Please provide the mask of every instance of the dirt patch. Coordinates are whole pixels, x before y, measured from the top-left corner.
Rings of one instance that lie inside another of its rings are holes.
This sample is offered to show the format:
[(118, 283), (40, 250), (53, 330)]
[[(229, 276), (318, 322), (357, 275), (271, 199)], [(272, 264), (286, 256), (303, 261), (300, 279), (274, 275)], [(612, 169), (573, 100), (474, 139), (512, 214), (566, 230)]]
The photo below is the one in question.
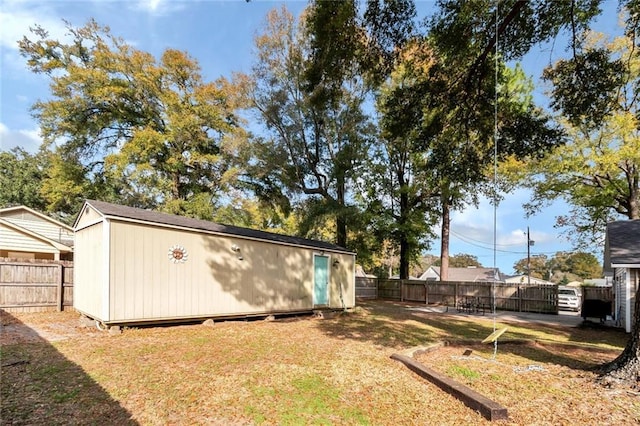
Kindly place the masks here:
[(94, 327), (87, 327), (80, 324), (80, 313), (72, 311), (44, 313), (32, 313), (10, 314), (0, 309), (0, 345), (9, 345), (21, 343), (52, 342), (60, 341), (74, 338), (89, 337), (98, 337), (106, 334), (99, 331)]

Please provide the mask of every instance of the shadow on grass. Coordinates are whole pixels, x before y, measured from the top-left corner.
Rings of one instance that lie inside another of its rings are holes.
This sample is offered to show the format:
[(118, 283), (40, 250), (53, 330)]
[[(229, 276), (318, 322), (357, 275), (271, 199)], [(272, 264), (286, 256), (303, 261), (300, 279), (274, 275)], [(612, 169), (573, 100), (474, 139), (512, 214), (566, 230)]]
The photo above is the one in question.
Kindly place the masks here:
[[(399, 350), (443, 341), (474, 345), (478, 344), (494, 331), (491, 317), (471, 315), (464, 319), (454, 315), (434, 312), (428, 313), (405, 309), (408, 304), (388, 301), (366, 301), (359, 304), (360, 313), (350, 314), (340, 317), (335, 321), (325, 321), (318, 323), (323, 332), (332, 337), (343, 339), (352, 339)], [(614, 331), (523, 322), (513, 323), (502, 321), (500, 326), (510, 327), (502, 340), (509, 341), (527, 342), (526, 344), (504, 345), (505, 349), (532, 362), (554, 363), (574, 369), (591, 370), (597, 367), (602, 363), (614, 358), (623, 349), (625, 337)], [(566, 339), (569, 343), (551, 342), (545, 341), (552, 336), (557, 336), (561, 340)], [(604, 344), (615, 347), (610, 349), (595, 346), (595, 344)], [(503, 348), (499, 341), (499, 351)]]
[(1, 310), (2, 334), (20, 331), (23, 339), (16, 342), (12, 339), (0, 348), (1, 375), (0, 392), (0, 424), (15, 425), (98, 424), (137, 425), (130, 413), (115, 400), (79, 366), (69, 360), (47, 341), (39, 336), (34, 330), (28, 328), (15, 317)]

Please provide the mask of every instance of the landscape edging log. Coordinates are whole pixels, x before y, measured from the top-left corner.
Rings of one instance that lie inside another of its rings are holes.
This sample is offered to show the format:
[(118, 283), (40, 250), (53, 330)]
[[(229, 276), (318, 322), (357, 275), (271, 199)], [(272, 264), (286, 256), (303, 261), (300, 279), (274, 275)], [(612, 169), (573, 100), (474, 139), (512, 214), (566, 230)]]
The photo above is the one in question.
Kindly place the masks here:
[(470, 388), (436, 372), (419, 363), (413, 359), (404, 355), (398, 354), (393, 354), (390, 358), (401, 362), (417, 374), (433, 383), (448, 393), (452, 395), (469, 407), (481, 413), (489, 421), (508, 419), (507, 409), (503, 407), (499, 404), (489, 399)]

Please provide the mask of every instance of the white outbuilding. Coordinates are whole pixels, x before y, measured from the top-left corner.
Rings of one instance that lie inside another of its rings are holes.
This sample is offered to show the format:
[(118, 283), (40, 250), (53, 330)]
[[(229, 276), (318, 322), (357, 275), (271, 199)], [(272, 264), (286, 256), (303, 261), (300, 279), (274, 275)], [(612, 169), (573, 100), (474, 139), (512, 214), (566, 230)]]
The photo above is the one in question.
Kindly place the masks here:
[(87, 199), (75, 220), (74, 309), (104, 325), (124, 324), (277, 314), (311, 311), (317, 309), (345, 309), (355, 306), (355, 254), (335, 244), (226, 225)]

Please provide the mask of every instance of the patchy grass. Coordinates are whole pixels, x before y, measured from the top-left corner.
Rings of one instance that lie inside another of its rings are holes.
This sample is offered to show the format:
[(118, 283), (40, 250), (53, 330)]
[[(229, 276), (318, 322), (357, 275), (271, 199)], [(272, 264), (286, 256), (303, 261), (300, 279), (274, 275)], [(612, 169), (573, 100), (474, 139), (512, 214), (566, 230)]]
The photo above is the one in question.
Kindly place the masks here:
[[(495, 359), (492, 347), (475, 344), (492, 332), (493, 324), (489, 318), (408, 311), (402, 303), (368, 302), (351, 313), (322, 321), (305, 317), (268, 322), (246, 321), (217, 322), (212, 328), (198, 325), (132, 328), (117, 336), (77, 327), (77, 314), (65, 313), (3, 315), (3, 325), (25, 323), (46, 338), (29, 336), (28, 344), (12, 333), (2, 333), (1, 419), (3, 424), (266, 424), (292, 425), (323, 424), (401, 425), (406, 424), (490, 424), (483, 417), (390, 358), (393, 353), (412, 347), (442, 341), (465, 342), (464, 346), (451, 345), (417, 356), (418, 360), (462, 382), (499, 402), (509, 410), (510, 419), (501, 424), (628, 424), (640, 421), (640, 398), (627, 390), (606, 389), (595, 383), (591, 368), (618, 355), (628, 337), (620, 332), (516, 323), (497, 325), (510, 327), (500, 340), (529, 342), (520, 344), (499, 343)], [(465, 348), (472, 348), (472, 356), (461, 356)]]

